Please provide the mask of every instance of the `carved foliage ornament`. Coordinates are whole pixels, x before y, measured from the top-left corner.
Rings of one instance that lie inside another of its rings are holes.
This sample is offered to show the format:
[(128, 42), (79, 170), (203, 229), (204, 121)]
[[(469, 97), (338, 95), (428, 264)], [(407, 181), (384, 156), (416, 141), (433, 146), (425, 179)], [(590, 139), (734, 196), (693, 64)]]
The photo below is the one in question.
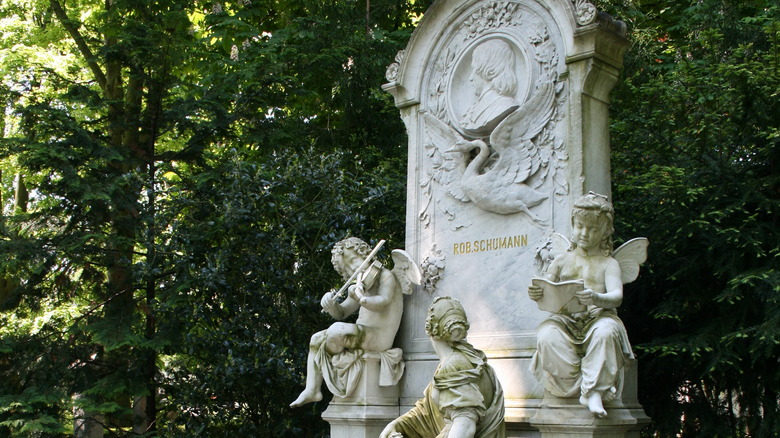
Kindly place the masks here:
[(438, 282), (441, 280), (446, 266), (446, 256), (434, 243), (421, 264), (421, 268), (424, 274), (424, 280), (423, 287), (425, 291), (432, 295), (436, 292)]

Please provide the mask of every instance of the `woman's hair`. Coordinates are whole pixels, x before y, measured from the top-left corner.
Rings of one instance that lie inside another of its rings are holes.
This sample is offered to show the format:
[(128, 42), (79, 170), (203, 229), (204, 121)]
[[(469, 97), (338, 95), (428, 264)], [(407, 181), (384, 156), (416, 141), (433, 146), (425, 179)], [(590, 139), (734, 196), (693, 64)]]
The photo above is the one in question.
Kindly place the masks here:
[(499, 39), (492, 39), (478, 45), (473, 52), (471, 64), (476, 73), (489, 82), (491, 87), (498, 93), (504, 96), (512, 96), (516, 93), (517, 81), (515, 73), (515, 55), (511, 47), (505, 42)]
[(465, 311), (459, 301), (451, 297), (437, 297), (434, 300), (428, 312), (425, 327), (426, 333), (433, 338), (444, 341), (451, 344), (455, 344), (464, 340), (470, 327), (466, 315)]
[[(613, 224), (614, 218), (614, 209), (607, 197), (590, 191), (588, 194), (582, 196), (575, 201), (572, 211), (572, 224), (575, 218), (583, 218), (587, 217), (592, 218), (604, 225), (604, 235), (599, 246), (604, 256), (610, 256), (614, 247), (612, 236), (614, 232), (614, 228)], [(576, 242), (572, 238), (572, 249), (576, 248)]]
[(367, 243), (360, 239), (355, 237), (350, 237), (337, 242), (332, 249), (332, 256), (331, 261), (335, 269), (340, 275), (346, 279), (350, 277), (341, 267), (339, 263), (338, 263), (345, 249), (350, 249), (354, 251), (360, 256), (365, 257), (371, 252), (371, 248)]

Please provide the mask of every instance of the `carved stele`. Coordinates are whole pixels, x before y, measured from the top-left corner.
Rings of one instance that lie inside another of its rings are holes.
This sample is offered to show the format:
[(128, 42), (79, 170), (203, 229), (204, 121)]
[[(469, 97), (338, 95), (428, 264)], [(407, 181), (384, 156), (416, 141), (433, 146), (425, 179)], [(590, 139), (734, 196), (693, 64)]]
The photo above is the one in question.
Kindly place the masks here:
[(425, 312), (434, 296), (452, 295), (470, 310), (470, 341), (487, 353), (505, 388), (509, 436), (538, 436), (529, 419), (539, 412), (545, 391), (527, 369), (535, 347), (535, 328), (546, 316), (526, 295), (526, 288), (537, 269), (548, 262), (546, 249), (555, 232), (568, 235), (572, 200), (591, 190), (609, 195), (608, 95), (618, 78), (627, 45), (625, 25), (600, 12), (586, 0), (438, 0), (428, 9), (407, 46), (388, 68), (384, 88), (393, 95), (409, 134), (406, 248), (430, 275), (425, 284), (426, 294), (417, 294), (406, 301), (399, 342), (404, 351), (408, 372), (402, 382), (401, 411), (411, 408), (425, 382), (415, 376), (431, 376), (437, 362), (424, 331)]

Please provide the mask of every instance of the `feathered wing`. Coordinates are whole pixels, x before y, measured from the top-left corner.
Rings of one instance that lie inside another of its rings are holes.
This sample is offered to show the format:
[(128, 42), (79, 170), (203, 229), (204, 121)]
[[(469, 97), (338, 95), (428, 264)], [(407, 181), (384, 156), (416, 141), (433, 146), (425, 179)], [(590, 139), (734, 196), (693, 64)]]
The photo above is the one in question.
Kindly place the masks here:
[(408, 295), (412, 293), (414, 289), (414, 285), (421, 285), (423, 280), (423, 271), (406, 251), (400, 249), (396, 249), (391, 252), (391, 256), (394, 262), (394, 266), (391, 272), (395, 275), (401, 286), (403, 293)]
[(551, 256), (554, 258), (568, 251), (571, 247), (571, 243), (566, 237), (559, 233), (553, 233), (551, 240)]
[(465, 202), (469, 202), (469, 197), (464, 191), (461, 184), (465, 157), (462, 152), (453, 150), (452, 146), (464, 139), (456, 130), (429, 113), (423, 113), (425, 140), (425, 147), (433, 163), (433, 179), (445, 187), (446, 192), (456, 199)]
[(538, 135), (547, 124), (553, 115), (555, 106), (555, 89), (553, 82), (544, 82), (531, 98), (504, 119), (490, 135), (490, 145), (501, 155), (509, 155), (513, 157), (513, 165), (507, 172), (515, 174), (514, 181), (521, 184), (530, 176), (531, 170), (534, 166), (534, 161), (539, 159), (537, 154), (532, 154), (528, 144), (534, 137)]
[(621, 269), (621, 279), (623, 284), (633, 282), (638, 276), (641, 264), (645, 262), (647, 258), (647, 250), (649, 243), (647, 238), (640, 237), (629, 240), (622, 245), (613, 252), (613, 256), (618, 262)]

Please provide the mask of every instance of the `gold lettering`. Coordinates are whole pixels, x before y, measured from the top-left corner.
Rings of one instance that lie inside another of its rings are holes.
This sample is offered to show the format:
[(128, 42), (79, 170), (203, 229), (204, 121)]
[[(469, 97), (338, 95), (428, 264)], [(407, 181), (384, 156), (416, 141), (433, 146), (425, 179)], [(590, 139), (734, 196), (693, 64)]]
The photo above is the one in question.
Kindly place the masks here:
[(453, 254), (455, 255), (494, 251), (503, 249), (524, 247), (528, 245), (528, 234), (524, 235), (519, 235), (503, 237), (499, 237), (455, 243), (453, 245)]

